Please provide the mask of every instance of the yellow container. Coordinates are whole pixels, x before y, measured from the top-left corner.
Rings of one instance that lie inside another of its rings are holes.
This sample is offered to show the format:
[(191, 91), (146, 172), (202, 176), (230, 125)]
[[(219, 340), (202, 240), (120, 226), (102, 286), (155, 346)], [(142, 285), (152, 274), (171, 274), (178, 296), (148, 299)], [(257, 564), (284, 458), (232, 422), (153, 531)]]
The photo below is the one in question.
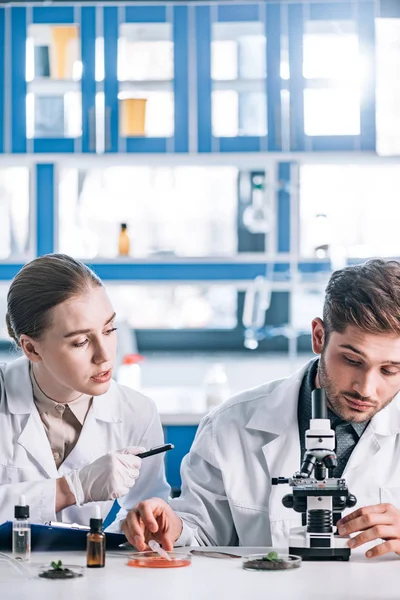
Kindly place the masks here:
[(141, 136), (145, 136), (145, 130), (146, 108), (147, 99), (139, 98), (120, 99), (120, 135), (124, 137)]
[(78, 26), (51, 26), (53, 46), (52, 58), (53, 58), (51, 73), (53, 78), (60, 79), (67, 79), (67, 74), (69, 45), (78, 38)]

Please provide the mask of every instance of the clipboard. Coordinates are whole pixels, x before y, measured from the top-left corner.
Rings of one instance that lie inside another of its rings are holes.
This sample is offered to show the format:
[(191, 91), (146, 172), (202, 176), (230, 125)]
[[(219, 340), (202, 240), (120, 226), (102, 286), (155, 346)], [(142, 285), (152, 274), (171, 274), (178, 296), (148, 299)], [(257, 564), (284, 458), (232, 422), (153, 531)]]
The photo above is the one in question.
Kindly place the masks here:
[[(32, 551), (48, 551), (57, 550), (61, 551), (65, 550), (86, 551), (86, 538), (88, 531), (80, 529), (66, 527), (64, 523), (60, 528), (55, 525), (47, 525), (31, 523), (31, 547)], [(0, 551), (12, 551), (12, 521), (7, 521), (0, 525)], [(117, 549), (122, 544), (126, 542), (126, 538), (124, 534), (106, 533), (106, 550)]]

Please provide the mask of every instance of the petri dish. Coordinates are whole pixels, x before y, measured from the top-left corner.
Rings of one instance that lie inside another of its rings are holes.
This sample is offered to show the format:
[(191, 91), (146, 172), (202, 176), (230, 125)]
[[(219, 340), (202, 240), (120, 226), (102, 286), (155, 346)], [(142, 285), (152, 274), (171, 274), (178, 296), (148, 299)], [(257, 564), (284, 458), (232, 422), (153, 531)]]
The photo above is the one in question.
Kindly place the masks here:
[(191, 564), (191, 555), (187, 552), (177, 552), (175, 551), (167, 552), (171, 559), (169, 560), (152, 551), (136, 553), (129, 556), (127, 565), (131, 567), (146, 568), (176, 568), (190, 566)]
[(294, 555), (273, 552), (274, 556), (268, 558), (266, 554), (256, 554), (243, 557), (242, 564), (244, 569), (248, 570), (265, 571), (279, 571), (295, 569), (301, 567), (301, 557)]
[(53, 569), (50, 564), (39, 567), (39, 577), (44, 578), (42, 579), (56, 580), (71, 579), (75, 578), (82, 577), (84, 573), (84, 567), (79, 565), (63, 564), (61, 569)]

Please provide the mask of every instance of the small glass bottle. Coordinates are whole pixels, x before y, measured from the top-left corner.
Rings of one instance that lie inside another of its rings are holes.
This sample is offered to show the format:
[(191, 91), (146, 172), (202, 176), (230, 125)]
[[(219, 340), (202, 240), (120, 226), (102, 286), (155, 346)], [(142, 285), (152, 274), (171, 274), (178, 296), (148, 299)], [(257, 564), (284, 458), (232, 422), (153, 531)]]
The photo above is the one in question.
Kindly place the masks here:
[(100, 507), (96, 504), (94, 517), (90, 519), (90, 531), (87, 535), (87, 568), (101, 568), (105, 566), (105, 535), (102, 530), (103, 522), (100, 511)]
[(31, 530), (29, 518), (30, 514), (29, 507), (26, 503), (25, 496), (21, 494), (19, 504), (15, 506), (14, 515), (12, 541), (12, 553), (14, 558), (23, 561), (29, 561), (31, 554)]
[(130, 240), (129, 235), (127, 231), (127, 226), (126, 222), (121, 224), (121, 229), (119, 237), (119, 255), (126, 256), (130, 255)]

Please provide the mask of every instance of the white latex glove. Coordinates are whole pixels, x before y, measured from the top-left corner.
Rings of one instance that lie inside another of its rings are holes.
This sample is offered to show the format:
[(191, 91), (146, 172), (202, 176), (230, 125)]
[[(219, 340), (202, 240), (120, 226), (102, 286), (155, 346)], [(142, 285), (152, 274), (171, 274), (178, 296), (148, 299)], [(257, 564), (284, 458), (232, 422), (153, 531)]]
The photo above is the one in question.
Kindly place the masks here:
[(113, 500), (125, 495), (134, 484), (139, 474), (141, 463), (141, 459), (135, 455), (146, 450), (140, 447), (130, 447), (102, 456), (92, 463), (80, 469), (76, 469), (65, 476), (68, 484), (77, 501), (77, 505), (82, 505), (88, 502)]

